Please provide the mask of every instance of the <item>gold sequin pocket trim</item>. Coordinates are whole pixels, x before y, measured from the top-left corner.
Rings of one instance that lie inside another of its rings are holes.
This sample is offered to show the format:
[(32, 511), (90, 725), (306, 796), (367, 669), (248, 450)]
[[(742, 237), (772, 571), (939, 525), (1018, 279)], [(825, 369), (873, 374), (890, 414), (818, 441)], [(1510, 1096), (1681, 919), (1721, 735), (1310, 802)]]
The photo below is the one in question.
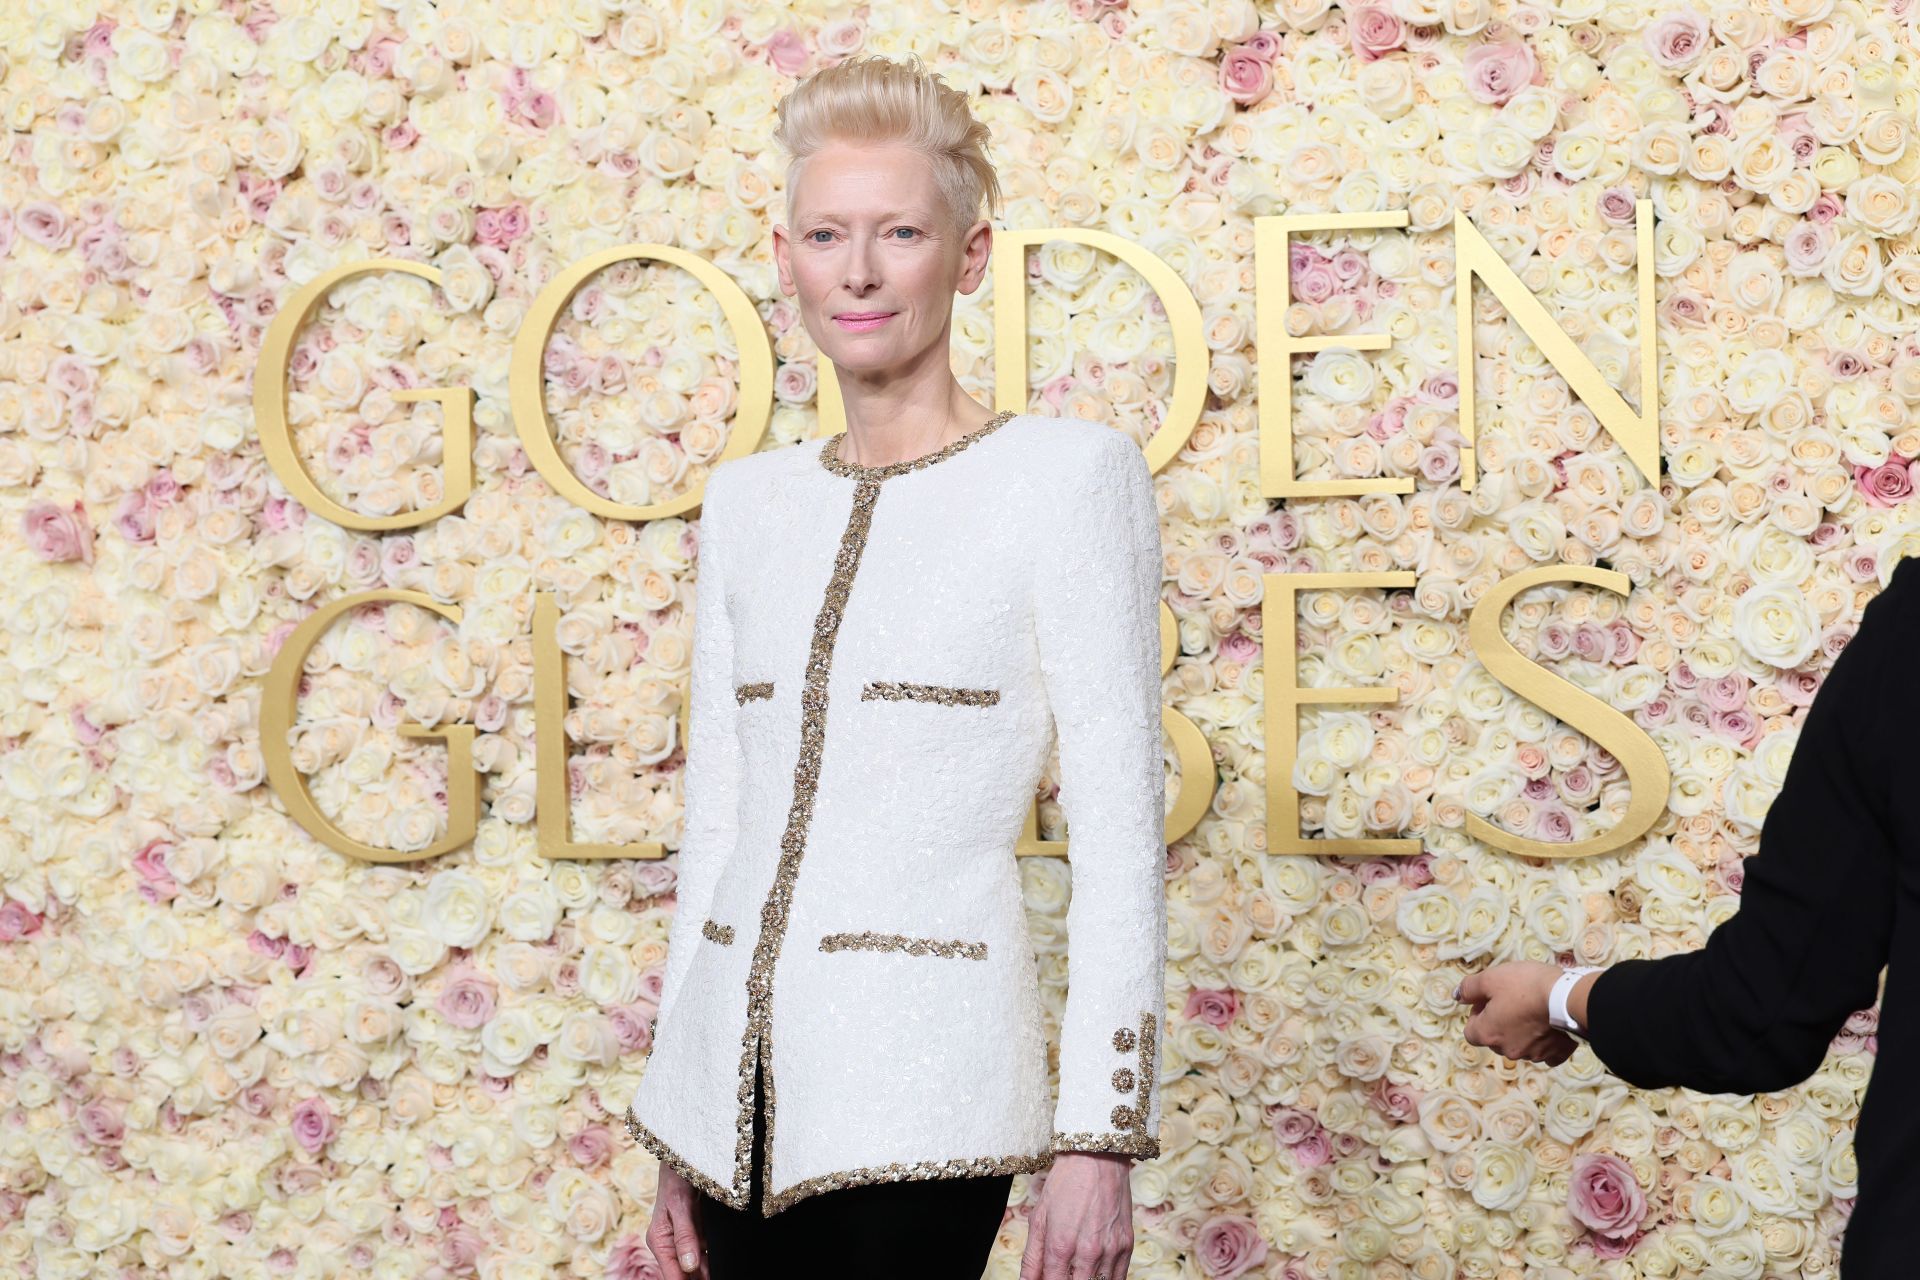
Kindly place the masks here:
[(770, 699), (773, 693), (773, 681), (761, 681), (736, 685), (734, 690), (737, 703), (743, 705), (750, 700), (761, 699)]
[(861, 691), (862, 700), (884, 699), (920, 701), (951, 705), (986, 706), (998, 703), (1000, 695), (997, 689), (964, 687), (889, 681), (867, 682)]
[(731, 945), (734, 939), (734, 931), (731, 926), (720, 924), (708, 918), (702, 925), (702, 933), (704, 937), (722, 945)]
[(899, 951), (914, 955), (934, 955), (951, 958), (986, 959), (987, 943), (980, 941), (946, 940), (862, 931), (857, 933), (833, 933), (822, 936), (819, 945), (821, 951), (831, 952), (844, 950)]

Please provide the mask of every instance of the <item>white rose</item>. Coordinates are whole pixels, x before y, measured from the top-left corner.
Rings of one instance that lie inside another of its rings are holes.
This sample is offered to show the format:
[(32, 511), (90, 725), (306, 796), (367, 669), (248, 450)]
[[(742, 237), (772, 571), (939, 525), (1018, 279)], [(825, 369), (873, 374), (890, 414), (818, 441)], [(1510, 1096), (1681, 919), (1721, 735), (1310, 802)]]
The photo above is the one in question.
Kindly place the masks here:
[(518, 1065), (527, 1060), (539, 1043), (538, 1030), (532, 1015), (525, 1007), (515, 1006), (500, 1011), (482, 1029), (480, 1038), (483, 1051), (483, 1069), (490, 1075), (509, 1076)]
[(1305, 381), (1305, 390), (1338, 404), (1357, 404), (1367, 401), (1373, 394), (1375, 379), (1373, 364), (1354, 351), (1338, 348), (1331, 348), (1317, 353), (1310, 364)]
[(623, 948), (612, 944), (594, 943), (582, 949), (579, 968), (581, 993), (604, 1009), (632, 1002), (639, 994), (640, 976), (634, 969)]
[(1780, 668), (1797, 668), (1812, 655), (1818, 638), (1819, 623), (1802, 592), (1780, 584), (1755, 584), (1738, 598), (1734, 612), (1734, 635), (1744, 650), (1754, 657)]
[(1473, 1182), (1470, 1191), (1473, 1200), (1486, 1209), (1500, 1211), (1514, 1209), (1524, 1200), (1532, 1184), (1535, 1164), (1532, 1152), (1490, 1143), (1481, 1146), (1475, 1156)]
[(428, 934), (449, 947), (472, 948), (486, 936), (490, 923), (489, 903), (485, 885), (472, 873), (458, 868), (437, 872), (428, 886), (421, 923)]
[(1721, 1178), (1702, 1175), (1693, 1182), (1692, 1223), (1703, 1236), (1716, 1237), (1741, 1228), (1748, 1222), (1750, 1210), (1747, 1200), (1733, 1183)]

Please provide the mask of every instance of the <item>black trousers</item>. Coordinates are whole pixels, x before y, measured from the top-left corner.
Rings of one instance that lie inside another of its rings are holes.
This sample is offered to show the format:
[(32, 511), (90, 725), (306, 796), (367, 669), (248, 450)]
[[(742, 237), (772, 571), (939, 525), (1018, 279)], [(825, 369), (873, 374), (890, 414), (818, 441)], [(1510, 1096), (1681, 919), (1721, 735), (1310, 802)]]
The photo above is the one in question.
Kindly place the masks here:
[(826, 1191), (806, 1198), (770, 1217), (760, 1216), (763, 1191), (764, 1082), (756, 1072), (749, 1208), (743, 1212), (696, 1191), (700, 1232), (707, 1249), (711, 1280), (757, 1280), (761, 1277), (833, 1275), (837, 1280), (891, 1280), (910, 1275), (919, 1280), (980, 1280), (1005, 1213), (1014, 1174), (871, 1183)]

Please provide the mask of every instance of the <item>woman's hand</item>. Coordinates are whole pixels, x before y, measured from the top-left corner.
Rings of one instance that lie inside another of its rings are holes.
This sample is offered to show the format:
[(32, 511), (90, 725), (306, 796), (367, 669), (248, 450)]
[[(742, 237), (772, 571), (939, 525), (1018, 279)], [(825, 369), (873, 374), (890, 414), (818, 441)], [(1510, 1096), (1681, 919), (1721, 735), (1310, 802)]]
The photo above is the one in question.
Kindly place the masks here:
[(1090, 1152), (1062, 1152), (1055, 1156), (1042, 1186), (1040, 1199), (1032, 1213), (1019, 1276), (1021, 1280), (1123, 1280), (1129, 1264), (1133, 1242), (1130, 1156)]
[(669, 1275), (679, 1274), (707, 1280), (709, 1275), (704, 1241), (700, 1238), (695, 1189), (669, 1165), (662, 1163), (659, 1170), (655, 1206), (644, 1238), (655, 1259)]

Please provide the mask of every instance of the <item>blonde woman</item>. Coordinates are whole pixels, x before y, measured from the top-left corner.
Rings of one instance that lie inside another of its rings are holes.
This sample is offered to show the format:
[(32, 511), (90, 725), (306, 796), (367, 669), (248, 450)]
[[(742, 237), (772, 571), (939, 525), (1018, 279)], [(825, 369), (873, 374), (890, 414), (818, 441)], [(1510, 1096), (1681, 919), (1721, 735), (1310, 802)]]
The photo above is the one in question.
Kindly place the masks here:
[[(978, 208), (998, 187), (967, 98), (921, 68), (870, 57), (818, 72), (781, 102), (777, 140), (788, 153), (787, 223), (773, 229), (780, 284), (840, 379), (847, 432), (727, 462), (709, 476), (701, 522), (681, 876), (651, 1057), (627, 1115), (630, 1132), (662, 1162), (649, 1244), (662, 1262), (713, 1280), (766, 1275), (980, 1277), (1018, 1173), (1048, 1171), (1030, 1216), (1021, 1276), (1034, 1280), (1120, 1280), (1132, 1251), (1130, 1162), (1156, 1156), (1165, 929), (1159, 630), (1160, 536), (1149, 469), (1137, 445), (1109, 427), (1071, 418), (985, 410), (953, 378), (949, 345), (953, 296), (982, 284), (993, 236)], [(1067, 993), (1054, 1097), (1044, 1017), (1015, 848), (1056, 734), (1071, 865)]]

